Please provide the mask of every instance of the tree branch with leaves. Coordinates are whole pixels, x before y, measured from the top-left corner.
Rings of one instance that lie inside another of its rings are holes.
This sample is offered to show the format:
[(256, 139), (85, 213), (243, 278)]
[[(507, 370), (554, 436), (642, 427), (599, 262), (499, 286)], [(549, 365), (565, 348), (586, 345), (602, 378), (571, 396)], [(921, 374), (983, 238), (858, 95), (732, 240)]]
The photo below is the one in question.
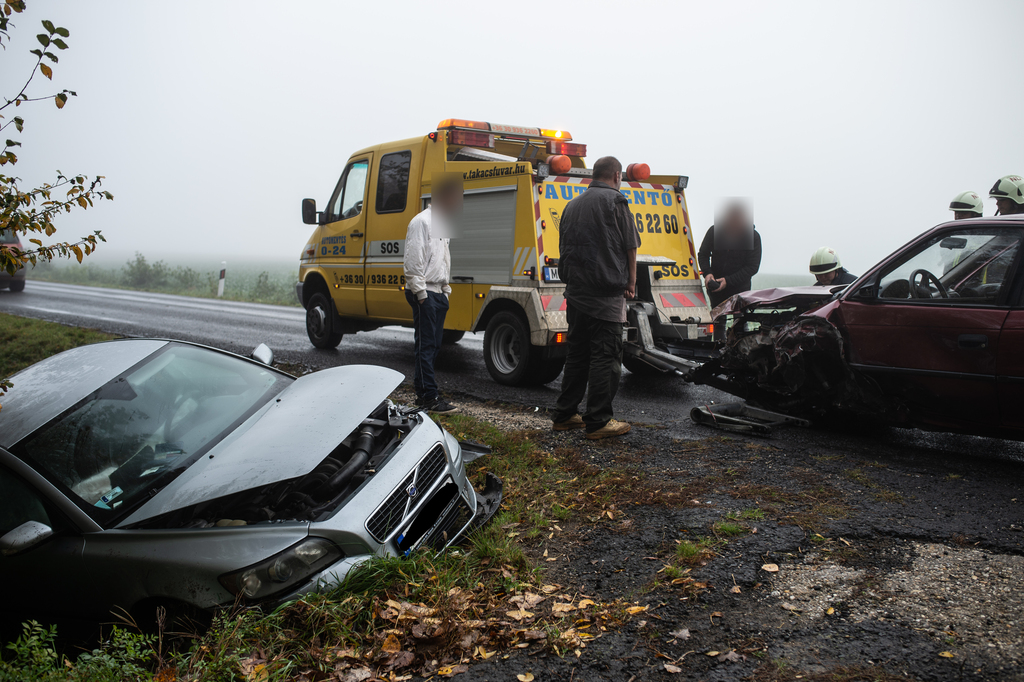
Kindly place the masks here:
[[(66, 40), (71, 32), (47, 20), (42, 20), (43, 32), (35, 35), (40, 47), (29, 51), (36, 59), (22, 86), (13, 97), (3, 96), (0, 106), (0, 132), (4, 140), (0, 155), (0, 232), (22, 237), (31, 247), (0, 243), (0, 270), (13, 275), (18, 269), (60, 257), (75, 257), (80, 264), (84, 257), (90, 255), (104, 239), (99, 230), (73, 241), (53, 240), (56, 230), (55, 221), (60, 215), (93, 207), (98, 200), (113, 200), (113, 194), (102, 189), (103, 176), (67, 175), (58, 170), (54, 180), (37, 187), (22, 190), (20, 178), (4, 173), (19, 162), (15, 151), (22, 143), (10, 137), (12, 128), (19, 133), (25, 128), (25, 118), (11, 113), (23, 106), (51, 99), (59, 110), (77, 93), (66, 89), (42, 95), (30, 92), (37, 73), (52, 82), (54, 66), (60, 62), (57, 53), (69, 49)], [(26, 10), (26, 0), (3, 0), (0, 9), (0, 48), (6, 53), (15, 19)], [(11, 384), (0, 376), (0, 396)]]

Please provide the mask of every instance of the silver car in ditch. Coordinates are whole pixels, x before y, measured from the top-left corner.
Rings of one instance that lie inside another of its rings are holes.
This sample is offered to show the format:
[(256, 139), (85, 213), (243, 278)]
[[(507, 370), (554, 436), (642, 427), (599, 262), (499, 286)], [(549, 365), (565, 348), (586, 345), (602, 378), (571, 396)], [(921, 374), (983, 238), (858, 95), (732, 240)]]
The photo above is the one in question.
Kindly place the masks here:
[(442, 550), (495, 513), (501, 499), (501, 481), (489, 473), (485, 491), (476, 492), (466, 474), (461, 444), (421, 411), (395, 406), (387, 397), (404, 378), (398, 372), (375, 366), (345, 366), (295, 378), (258, 361), (191, 344), (162, 340), (137, 339), (106, 342), (69, 350), (30, 367), (11, 378), (15, 386), (0, 402), (0, 575), (4, 575), (3, 600), (7, 618), (46, 614), (105, 619), (115, 607), (149, 621), (157, 606), (209, 612), (236, 602), (276, 605), (298, 595), (336, 585), (354, 566), (375, 555), (400, 555), (425, 547)]

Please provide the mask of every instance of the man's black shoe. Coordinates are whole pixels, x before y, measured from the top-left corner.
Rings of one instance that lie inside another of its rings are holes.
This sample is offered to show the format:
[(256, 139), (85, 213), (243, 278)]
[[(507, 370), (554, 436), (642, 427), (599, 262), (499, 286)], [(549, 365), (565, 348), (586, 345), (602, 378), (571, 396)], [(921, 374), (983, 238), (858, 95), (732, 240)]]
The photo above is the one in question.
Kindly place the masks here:
[(450, 413), (458, 411), (458, 407), (446, 401), (442, 398), (439, 398), (425, 408), (428, 412), (437, 414)]

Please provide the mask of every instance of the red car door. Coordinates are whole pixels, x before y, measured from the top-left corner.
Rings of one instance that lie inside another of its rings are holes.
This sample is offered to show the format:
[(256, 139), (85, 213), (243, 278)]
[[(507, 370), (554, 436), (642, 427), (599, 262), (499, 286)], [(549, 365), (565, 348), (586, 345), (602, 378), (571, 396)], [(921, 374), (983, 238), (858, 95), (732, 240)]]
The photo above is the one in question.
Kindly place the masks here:
[(1024, 432), (1024, 311), (1019, 305), (1009, 312), (1004, 323), (999, 342), (999, 353), (997, 357), (997, 377), (996, 390), (1003, 427)]
[[(885, 393), (901, 400), (915, 421), (926, 425), (964, 429), (997, 428), (1002, 424), (997, 386), (997, 367), (1003, 343), (1019, 346), (1024, 337), (1024, 317), (1020, 318), (1017, 341), (1004, 336), (1003, 326), (1011, 310), (1007, 302), (1021, 236), (1019, 230), (999, 227), (970, 226), (933, 233), (912, 248), (895, 257), (878, 271), (874, 297), (852, 295), (843, 299), (839, 306), (850, 344), (848, 357), (853, 366), (875, 378)], [(1016, 376), (1024, 376), (1024, 358), (1016, 360)]]

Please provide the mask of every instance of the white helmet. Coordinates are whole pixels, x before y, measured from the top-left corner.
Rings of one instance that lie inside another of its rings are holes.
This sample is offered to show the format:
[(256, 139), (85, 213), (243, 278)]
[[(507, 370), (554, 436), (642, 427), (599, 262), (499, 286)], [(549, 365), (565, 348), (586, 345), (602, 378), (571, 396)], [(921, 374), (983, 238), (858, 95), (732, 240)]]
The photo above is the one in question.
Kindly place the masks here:
[(990, 191), (989, 197), (998, 199), (1008, 198), (1018, 205), (1024, 204), (1024, 178), (1018, 175), (1008, 175), (1001, 178), (995, 183)]
[(841, 268), (841, 262), (836, 251), (829, 247), (821, 247), (814, 252), (811, 258), (809, 267), (810, 273), (816, 275), (831, 272)]
[(949, 205), (949, 211), (975, 213), (980, 217), (983, 213), (983, 202), (977, 193), (970, 191), (965, 191), (955, 196)]

